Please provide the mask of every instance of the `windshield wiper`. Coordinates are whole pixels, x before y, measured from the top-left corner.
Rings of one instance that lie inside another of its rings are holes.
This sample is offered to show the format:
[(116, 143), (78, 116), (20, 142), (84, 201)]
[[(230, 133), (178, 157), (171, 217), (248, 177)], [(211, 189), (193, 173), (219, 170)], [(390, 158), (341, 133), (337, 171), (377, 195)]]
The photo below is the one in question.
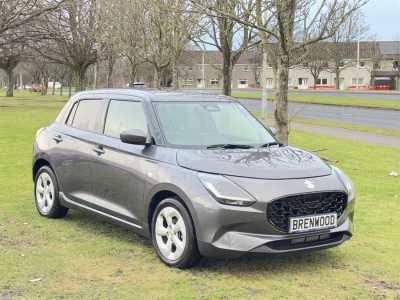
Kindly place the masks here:
[(282, 147), (283, 145), (282, 143), (276, 142), (269, 142), (271, 143), (266, 143), (259, 146), (259, 148), (261, 148), (273, 146), (277, 146)]
[(224, 149), (249, 149), (254, 147), (250, 145), (240, 144), (213, 144), (215, 145), (210, 145), (205, 148), (210, 149), (217, 149), (219, 148)]

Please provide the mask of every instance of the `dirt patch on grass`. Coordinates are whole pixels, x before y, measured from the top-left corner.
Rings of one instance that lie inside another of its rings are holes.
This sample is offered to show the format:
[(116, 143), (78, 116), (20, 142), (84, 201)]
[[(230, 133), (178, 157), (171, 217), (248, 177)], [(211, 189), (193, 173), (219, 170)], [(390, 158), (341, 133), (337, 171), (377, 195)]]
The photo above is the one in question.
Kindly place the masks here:
[(375, 288), (388, 290), (392, 290), (398, 292), (400, 297), (400, 284), (398, 284), (387, 282), (383, 280), (369, 279), (366, 280), (366, 283), (374, 287)]
[(24, 293), (24, 289), (15, 289), (8, 287), (6, 287), (0, 290), (0, 300), (10, 300), (16, 297), (19, 297), (23, 295)]
[(33, 245), (32, 241), (20, 239), (15, 238), (11, 238), (3, 235), (0, 235), (0, 246), (9, 247), (28, 247)]

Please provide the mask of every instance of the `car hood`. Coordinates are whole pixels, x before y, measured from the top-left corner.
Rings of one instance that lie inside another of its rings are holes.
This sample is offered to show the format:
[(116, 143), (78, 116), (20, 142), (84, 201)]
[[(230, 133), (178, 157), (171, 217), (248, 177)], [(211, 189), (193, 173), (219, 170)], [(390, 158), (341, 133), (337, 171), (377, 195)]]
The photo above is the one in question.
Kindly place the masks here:
[(235, 176), (265, 179), (285, 179), (304, 178), (324, 176), (331, 174), (331, 168), (317, 156), (303, 150), (287, 146), (285, 147), (274, 147), (251, 149), (241, 149), (227, 150), (229, 149), (201, 150), (184, 149), (177, 151), (177, 163), (181, 166), (193, 170), (211, 173)]

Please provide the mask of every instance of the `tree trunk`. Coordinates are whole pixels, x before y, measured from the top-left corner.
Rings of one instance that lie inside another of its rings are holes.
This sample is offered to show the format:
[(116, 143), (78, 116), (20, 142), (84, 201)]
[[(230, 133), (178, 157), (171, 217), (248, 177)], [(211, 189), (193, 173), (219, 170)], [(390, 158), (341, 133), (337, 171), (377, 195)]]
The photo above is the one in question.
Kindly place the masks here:
[(70, 79), (68, 82), (68, 97), (70, 98), (72, 94), (72, 86), (71, 85), (72, 83)]
[(13, 97), (14, 95), (14, 76), (13, 69), (8, 69), (10, 70), (6, 70), (8, 81), (6, 96), (9, 97)]
[(278, 80), (277, 79), (277, 73), (278, 71), (276, 67), (274, 66), (272, 67), (273, 73), (273, 88), (276, 92)]
[(63, 94), (63, 82), (61, 82), (61, 84), (59, 94), (61, 97)]
[(223, 94), (229, 96), (231, 96), (231, 92), (232, 74), (232, 66), (230, 57), (230, 53), (227, 51), (224, 53), (223, 54), (223, 80)]
[(160, 89), (161, 85), (160, 84), (160, 76), (161, 70), (159, 68), (155, 67), (154, 70), (154, 78), (153, 82), (154, 82), (153, 84), (155, 88)]
[(115, 63), (113, 56), (110, 55), (107, 60), (107, 88), (112, 88), (113, 86), (112, 77), (114, 66), (114, 61)]
[(338, 67), (335, 68), (336, 81), (335, 83), (337, 91), (338, 90), (340, 90), (340, 68)]
[(42, 80), (41, 95), (43, 96), (47, 95), (48, 87), (48, 78), (47, 74), (44, 74), (42, 78)]
[(288, 144), (289, 127), (288, 116), (288, 86), (289, 68), (289, 64), (285, 61), (283, 61), (278, 68), (278, 88), (276, 92), (275, 110), (274, 111), (275, 123), (278, 130), (277, 137), (279, 141), (285, 144)]
[(172, 86), (174, 90), (180, 89), (179, 88), (179, 81), (178, 70), (176, 66), (176, 64), (174, 61), (172, 64)]
[(74, 69), (75, 80), (76, 82), (75, 87), (75, 91), (77, 92), (85, 90), (85, 77), (86, 69), (82, 67), (75, 70)]
[(94, 68), (94, 72), (93, 85), (93, 89), (96, 89), (98, 85), (98, 80), (99, 66), (99, 62), (96, 62)]
[(137, 66), (133, 64), (131, 64), (131, 66), (129, 78), (129, 87), (133, 88), (134, 86), (134, 85), (136, 78), (137, 70)]
[(262, 99), (261, 108), (261, 116), (264, 122), (267, 120), (267, 96), (268, 98), (267, 91), (267, 76), (268, 58), (267, 47), (268, 47), (267, 43), (262, 42), (262, 50), (263, 48), (262, 55), (262, 76), (261, 80), (262, 90), (262, 96), (261, 101)]
[(313, 74), (312, 74), (314, 82), (313, 88), (316, 89), (316, 86), (319, 75)]
[(52, 93), (53, 97), (55, 94), (55, 83), (56, 85), (55, 79), (53, 79), (52, 88)]

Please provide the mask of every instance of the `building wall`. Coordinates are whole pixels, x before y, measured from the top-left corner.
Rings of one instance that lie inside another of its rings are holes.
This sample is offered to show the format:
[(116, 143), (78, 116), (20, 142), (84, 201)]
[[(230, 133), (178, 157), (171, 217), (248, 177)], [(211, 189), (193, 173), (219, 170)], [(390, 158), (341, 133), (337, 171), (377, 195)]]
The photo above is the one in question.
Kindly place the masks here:
[[(180, 86), (184, 88), (222, 88), (223, 80), (221, 69), (222, 65), (216, 65), (204, 64), (204, 73), (205, 85), (203, 82), (203, 65), (194, 63), (193, 65), (180, 67)], [(366, 60), (360, 63), (360, 67), (357, 67), (355, 62), (350, 66), (343, 68), (340, 75), (340, 88), (345, 89), (357, 87), (365, 87), (371, 84), (371, 75), (373, 68), (373, 62), (370, 60)], [(259, 83), (257, 79), (261, 73), (261, 67), (254, 64), (236, 64), (233, 70), (232, 77), (232, 88), (250, 88), (259, 87)], [(293, 66), (289, 72), (289, 88), (296, 89), (304, 89), (313, 88), (315, 83), (313, 77), (307, 68), (300, 66)], [(330, 88), (334, 88), (336, 80), (336, 74), (326, 71), (321, 71), (319, 85), (323, 85)], [(267, 71), (267, 88), (273, 88), (275, 85), (274, 75), (271, 66)], [(388, 70), (393, 71), (393, 60), (382, 60), (380, 63), (380, 70)]]

